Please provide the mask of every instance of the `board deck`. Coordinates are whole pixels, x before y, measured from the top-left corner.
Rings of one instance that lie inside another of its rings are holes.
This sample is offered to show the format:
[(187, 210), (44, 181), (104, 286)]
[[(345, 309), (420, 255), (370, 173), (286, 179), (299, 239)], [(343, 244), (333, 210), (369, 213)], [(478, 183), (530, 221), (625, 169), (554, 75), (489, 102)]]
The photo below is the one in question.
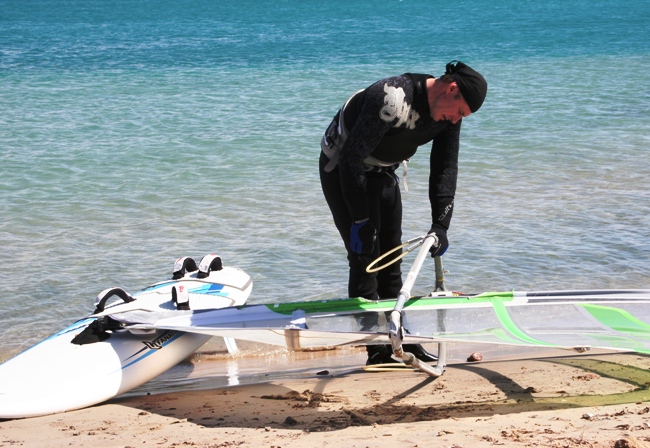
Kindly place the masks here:
[(252, 289), (251, 278), (240, 269), (225, 267), (220, 271), (213, 272), (204, 280), (191, 273), (180, 279), (161, 282), (132, 295), (135, 301), (125, 303), (118, 301), (105, 307), (105, 312), (84, 318), (0, 365), (0, 418), (16, 418), (50, 414), (84, 407), (101, 402), (139, 386), (169, 369), (190, 355), (210, 339), (209, 335), (162, 329), (137, 330), (127, 329), (112, 331), (107, 340), (80, 345), (71, 343), (74, 338), (103, 316), (128, 312), (139, 314), (164, 313), (168, 316), (189, 311), (177, 311), (171, 299), (172, 287), (186, 287), (189, 291), (190, 306), (196, 309), (211, 309), (241, 305), (245, 303)]
[(172, 315), (178, 312), (175, 305), (170, 299), (173, 288), (185, 287), (187, 291), (192, 310), (214, 309), (217, 301), (219, 308), (242, 305), (242, 295), (249, 296), (252, 289), (252, 280), (244, 271), (233, 267), (225, 267), (219, 271), (212, 272), (208, 278), (198, 279), (195, 273), (191, 273), (178, 280), (169, 280), (157, 283), (142, 290), (135, 294), (136, 301), (125, 303), (121, 301), (116, 301), (108, 305), (103, 312), (94, 314), (93, 317), (98, 317), (136, 311), (156, 312), (173, 311)]

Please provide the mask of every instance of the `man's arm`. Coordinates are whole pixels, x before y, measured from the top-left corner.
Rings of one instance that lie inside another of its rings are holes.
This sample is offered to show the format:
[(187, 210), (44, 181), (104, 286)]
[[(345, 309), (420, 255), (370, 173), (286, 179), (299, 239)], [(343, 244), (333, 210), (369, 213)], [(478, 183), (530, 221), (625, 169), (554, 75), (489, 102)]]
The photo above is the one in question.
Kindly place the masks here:
[(432, 146), (430, 162), (429, 195), (432, 214), (432, 231), (434, 227), (442, 229), (446, 232), (449, 228), (452, 215), (457, 182), (459, 145), (460, 131), (462, 119), (455, 124), (451, 125), (434, 139)]

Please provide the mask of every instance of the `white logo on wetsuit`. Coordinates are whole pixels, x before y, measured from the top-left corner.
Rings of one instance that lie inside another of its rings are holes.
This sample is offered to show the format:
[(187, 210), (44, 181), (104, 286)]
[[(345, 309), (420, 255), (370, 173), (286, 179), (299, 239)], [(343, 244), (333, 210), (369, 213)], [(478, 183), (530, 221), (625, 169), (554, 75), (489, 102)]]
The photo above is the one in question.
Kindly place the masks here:
[(384, 105), (380, 112), (380, 118), (388, 123), (398, 117), (398, 121), (393, 127), (398, 127), (405, 125), (409, 129), (415, 129), (415, 124), (420, 117), (417, 111), (412, 110), (410, 105), (405, 100), (405, 92), (401, 87), (397, 88), (384, 84), (384, 91), (386, 94), (384, 98)]

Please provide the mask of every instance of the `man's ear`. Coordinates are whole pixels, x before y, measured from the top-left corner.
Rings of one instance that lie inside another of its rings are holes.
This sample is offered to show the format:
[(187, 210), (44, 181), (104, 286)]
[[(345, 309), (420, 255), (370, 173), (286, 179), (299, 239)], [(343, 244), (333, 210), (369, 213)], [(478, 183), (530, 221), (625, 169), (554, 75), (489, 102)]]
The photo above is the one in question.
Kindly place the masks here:
[(457, 94), (459, 89), (457, 84), (454, 80), (454, 82), (449, 83), (446, 88), (446, 93), (449, 94)]

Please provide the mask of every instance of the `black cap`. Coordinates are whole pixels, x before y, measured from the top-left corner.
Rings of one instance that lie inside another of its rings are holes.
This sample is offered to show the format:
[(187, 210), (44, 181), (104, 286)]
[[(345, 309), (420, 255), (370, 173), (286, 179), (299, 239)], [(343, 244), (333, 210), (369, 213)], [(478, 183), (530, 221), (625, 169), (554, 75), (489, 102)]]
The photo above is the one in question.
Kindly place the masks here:
[(462, 62), (458, 61), (452, 61), (446, 65), (446, 75), (450, 75), (457, 84), (472, 113), (476, 112), (480, 108), (484, 101), (488, 88), (487, 83), (483, 76)]

